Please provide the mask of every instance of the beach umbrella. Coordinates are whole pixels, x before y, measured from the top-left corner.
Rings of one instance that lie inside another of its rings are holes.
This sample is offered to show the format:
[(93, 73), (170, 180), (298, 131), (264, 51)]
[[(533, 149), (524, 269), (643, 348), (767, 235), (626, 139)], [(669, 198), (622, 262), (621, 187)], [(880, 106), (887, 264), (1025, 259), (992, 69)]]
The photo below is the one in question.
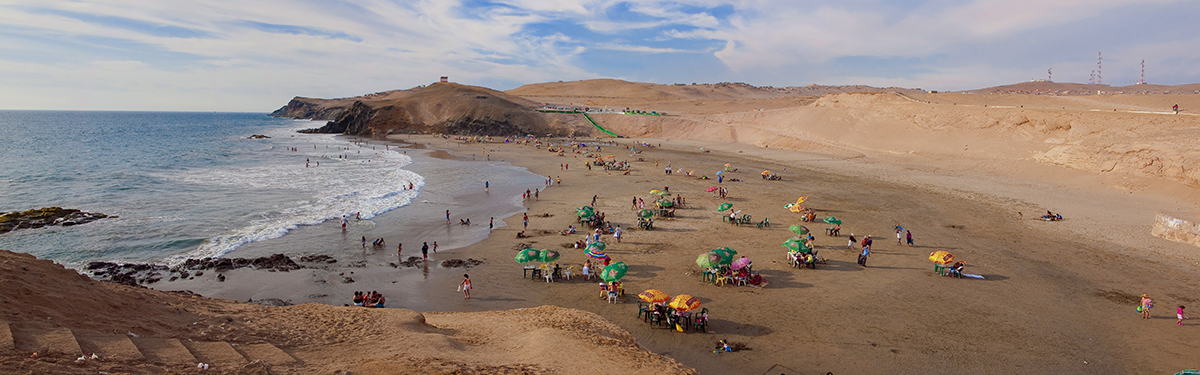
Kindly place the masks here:
[(687, 311), (697, 309), (701, 306), (700, 301), (696, 298), (686, 294), (680, 294), (672, 299), (668, 304), (668, 306), (678, 311)]
[(662, 192), (663, 191), (655, 190), (651, 190), (650, 193), (653, 194), (661, 194)]
[(596, 248), (602, 251), (606, 249), (606, 243), (605, 243), (601, 241), (597, 241), (590, 243), (588, 246), (589, 250), (591, 248)]
[(718, 207), (717, 211), (722, 212), (727, 210), (731, 208), (732, 207), (732, 203), (731, 203), (725, 202), (727, 203), (723, 203)]
[(646, 302), (653, 303), (661, 303), (670, 301), (670, 296), (663, 292), (659, 290), (655, 289), (650, 289), (638, 294), (638, 297), (642, 300)]
[(768, 175), (772, 172), (768, 170), (764, 170), (761, 174), (765, 176), (766, 175)]
[(589, 257), (597, 259), (603, 259), (607, 258), (607, 256), (603, 249), (598, 248), (594, 247), (589, 247), (586, 252)]
[(796, 203), (798, 204), (802, 204), (804, 202), (808, 200), (808, 197), (806, 196), (802, 196), (798, 198)]
[(947, 251), (940, 250), (930, 253), (929, 259), (935, 263), (944, 265), (953, 262), (954, 256)]
[(724, 171), (718, 171), (717, 170), (716, 175), (720, 175), (723, 174)]
[(798, 213), (804, 210), (804, 207), (798, 204), (794, 204), (793, 206), (789, 207), (789, 209), (791, 212)]
[(731, 264), (731, 269), (736, 270), (743, 268), (751, 264), (750, 258), (743, 257), (733, 261)]
[(552, 262), (559, 259), (561, 255), (560, 251), (549, 249), (544, 249), (539, 252), (538, 261), (545, 263)]
[(735, 250), (729, 247), (722, 247), (715, 249), (711, 250), (711, 252), (719, 252), (724, 253), (731, 257), (738, 254), (739, 253)]
[(811, 248), (808, 247), (805, 243), (794, 238), (791, 238), (780, 245), (785, 248), (792, 252), (799, 252), (806, 253), (811, 252)]
[(718, 187), (714, 186), (708, 188), (704, 191), (708, 192), (712, 192), (718, 190)]
[(823, 222), (831, 224), (838, 225), (842, 224), (842, 220), (838, 219), (837, 218), (832, 216), (829, 216), (825, 218), (824, 217)]
[(719, 249), (715, 249), (717, 250), (710, 251), (709, 254), (713, 254), (718, 256), (721, 258), (717, 265), (725, 265), (730, 264), (733, 260), (734, 255), (735, 256), (736, 252), (732, 252)]
[(648, 209), (643, 209), (639, 211), (638, 216), (638, 217), (643, 218), (647, 218), (651, 217), (655, 214), (652, 210)]
[(788, 230), (799, 235), (804, 235), (809, 233), (809, 229), (804, 226), (796, 224), (797, 225), (791, 225)]
[(612, 282), (620, 280), (628, 271), (628, 266), (622, 262), (616, 262), (604, 268), (599, 275), (601, 279), (607, 282)]
[(789, 203), (784, 205), (785, 208), (791, 209), (791, 208), (800, 205), (797, 203)]
[(659, 206), (667, 208), (673, 207), (674, 203), (670, 200), (664, 199), (660, 199), (655, 202), (659, 205)]
[(593, 208), (589, 206), (584, 206), (578, 209), (577, 210), (577, 215), (580, 217), (584, 218), (591, 217), (595, 215), (595, 212)]
[(531, 248), (527, 248), (517, 253), (515, 259), (517, 262), (524, 263), (533, 261), (538, 260), (540, 255), (540, 251)]
[(719, 255), (710, 252), (702, 254), (698, 257), (696, 262), (699, 267), (706, 268), (713, 268), (718, 266), (722, 263), (724, 259)]

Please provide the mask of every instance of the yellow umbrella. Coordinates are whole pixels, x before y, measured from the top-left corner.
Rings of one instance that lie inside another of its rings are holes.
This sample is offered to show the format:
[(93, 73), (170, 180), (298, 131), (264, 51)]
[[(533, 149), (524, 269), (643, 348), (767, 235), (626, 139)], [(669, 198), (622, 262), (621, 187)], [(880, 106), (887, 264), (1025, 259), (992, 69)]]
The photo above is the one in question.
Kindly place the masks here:
[(651, 190), (650, 193), (653, 194), (659, 194), (662, 192), (658, 190)]
[(696, 298), (692, 296), (684, 294), (681, 294), (672, 299), (669, 303), (668, 306), (678, 311), (687, 311), (699, 308), (700, 306), (700, 301)]
[(769, 170), (765, 170), (760, 174), (763, 175), (769, 175), (771, 172)]
[(668, 301), (672, 299), (665, 293), (659, 290), (654, 289), (650, 289), (638, 294), (638, 296), (641, 300), (652, 303), (660, 303)]
[(929, 259), (935, 263), (943, 265), (953, 262), (954, 256), (947, 251), (940, 250), (930, 253)]
[(797, 203), (800, 204), (808, 200), (808, 197), (806, 196), (801, 196), (801, 197), (797, 199)]
[(791, 212), (798, 213), (805, 209), (804, 208), (804, 207), (798, 204), (790, 207), (789, 208), (789, 209)]
[(615, 158), (615, 155), (607, 155), (603, 158), (612, 159), (610, 158)]

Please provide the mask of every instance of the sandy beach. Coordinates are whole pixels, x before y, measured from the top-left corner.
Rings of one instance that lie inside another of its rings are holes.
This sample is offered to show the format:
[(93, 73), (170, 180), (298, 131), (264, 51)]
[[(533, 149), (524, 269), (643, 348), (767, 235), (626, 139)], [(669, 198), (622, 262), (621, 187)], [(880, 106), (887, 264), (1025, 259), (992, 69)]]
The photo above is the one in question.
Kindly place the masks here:
[[(377, 290), (389, 297), (389, 306), (430, 312), (482, 311), (530, 308), (548, 304), (593, 312), (631, 332), (641, 346), (705, 373), (761, 372), (838, 373), (1010, 373), (1015, 372), (1160, 373), (1190, 366), (1189, 326), (1176, 327), (1167, 309), (1156, 309), (1156, 319), (1141, 321), (1134, 310), (1138, 295), (1149, 292), (1161, 306), (1195, 303), (1195, 263), (1190, 246), (1150, 237), (1146, 217), (1167, 198), (1157, 195), (1133, 195), (1087, 184), (1086, 176), (1057, 179), (1070, 184), (944, 168), (878, 155), (854, 157), (762, 149), (741, 144), (647, 139), (653, 149), (624, 139), (600, 152), (636, 162), (629, 176), (586, 167), (584, 157), (564, 156), (513, 143), (456, 144), (431, 136), (408, 138), (462, 157), (486, 147), (490, 156), (563, 181), (541, 191), (537, 200), (527, 201), (531, 239), (514, 238), (522, 225), (520, 215), (510, 217), (484, 241), (462, 248), (441, 248), (432, 260), (475, 258), (485, 263), (467, 271), (437, 267), (392, 268), (387, 250), (358, 267), (271, 273), (237, 269), (227, 282), (168, 283), (156, 288), (184, 288), (209, 296), (239, 300), (269, 296), (303, 302), (348, 295), (355, 290)], [(519, 264), (511, 260), (521, 245), (562, 250), (561, 265), (581, 264), (586, 258), (582, 250), (566, 248), (583, 235), (563, 236), (556, 233), (574, 223), (574, 208), (591, 203), (592, 195), (598, 196), (596, 208), (627, 233), (619, 245), (606, 236), (610, 256), (631, 266), (623, 281), (629, 294), (617, 305), (598, 299), (596, 281), (574, 280), (549, 283), (521, 278)], [(638, 319), (635, 293), (651, 288), (697, 296), (713, 318), (708, 334), (654, 328)], [(832, 215), (844, 220), (841, 238), (820, 234), (826, 223), (808, 223), (816, 234), (816, 247), (829, 263), (814, 270), (789, 268), (781, 243), (792, 235), (786, 228), (800, 220), (782, 205), (804, 195), (820, 217)], [(769, 284), (765, 287), (717, 286), (701, 281), (696, 255), (725, 245), (750, 258)], [(720, 186), (728, 188), (734, 209), (774, 224), (768, 229), (724, 224), (715, 208), (722, 201), (703, 191), (717, 182), (661, 172), (668, 162), (677, 169), (711, 175), (728, 163), (735, 169)], [(638, 231), (630, 197), (650, 198), (648, 191), (667, 187), (689, 203), (673, 220), (658, 220), (653, 231)], [(948, 250), (967, 263), (966, 272), (985, 276), (984, 280), (938, 277), (927, 257), (934, 250)], [(846, 250), (845, 234), (874, 235), (876, 245), (866, 268), (853, 263), (858, 251)], [(752, 351), (712, 354), (712, 342), (721, 339), (745, 343)], [(893, 228), (898, 224), (913, 231), (916, 247), (895, 245)], [(470, 273), (476, 288), (470, 301), (454, 290), (463, 273)], [(1062, 213), (1069, 219), (1058, 223), (1035, 220), (1046, 209)], [(761, 170), (777, 171), (785, 179), (769, 182), (758, 177)], [(349, 284), (335, 282), (350, 271), (357, 282)], [(641, 153), (632, 155), (625, 145), (635, 146)], [(428, 219), (444, 226), (444, 216)]]

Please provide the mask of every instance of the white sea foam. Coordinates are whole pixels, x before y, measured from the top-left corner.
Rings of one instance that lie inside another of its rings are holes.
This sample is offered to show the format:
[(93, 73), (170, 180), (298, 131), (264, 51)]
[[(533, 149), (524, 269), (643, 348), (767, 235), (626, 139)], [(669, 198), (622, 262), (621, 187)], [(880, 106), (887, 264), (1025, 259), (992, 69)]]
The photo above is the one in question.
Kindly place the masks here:
[[(278, 148), (271, 152), (288, 153), (287, 148), (296, 147), (297, 151), (289, 155), (286, 163), (275, 163), (245, 168), (218, 168), (191, 170), (167, 177), (187, 184), (228, 186), (251, 192), (271, 194), (267, 202), (246, 202), (264, 206), (258, 217), (206, 240), (195, 250), (166, 259), (168, 263), (177, 264), (191, 258), (214, 257), (224, 255), (247, 243), (280, 237), (302, 225), (317, 225), (327, 220), (358, 215), (363, 219), (369, 219), (388, 211), (409, 204), (424, 184), (424, 177), (402, 168), (412, 163), (412, 159), (392, 146), (389, 151), (381, 144), (359, 145), (333, 135), (296, 135), (293, 129), (280, 129), (275, 134), (269, 133)], [(296, 161), (301, 157), (308, 159), (308, 166)], [(409, 183), (415, 187), (411, 190), (406, 189)]]

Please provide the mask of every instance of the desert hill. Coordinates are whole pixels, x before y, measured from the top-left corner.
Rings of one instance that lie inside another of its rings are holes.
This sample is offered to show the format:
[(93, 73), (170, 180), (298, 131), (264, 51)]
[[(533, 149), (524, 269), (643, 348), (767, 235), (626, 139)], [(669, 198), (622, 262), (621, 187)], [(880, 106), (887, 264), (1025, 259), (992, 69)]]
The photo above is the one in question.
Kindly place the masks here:
[(297, 98), (273, 114), (280, 117), (314, 118), (336, 115), (327, 125), (311, 131), (317, 133), (338, 133), (376, 137), (396, 133), (432, 133), (474, 135), (567, 135), (576, 130), (587, 130), (582, 121), (573, 117), (539, 113), (535, 109), (539, 104), (487, 88), (449, 83), (435, 83), (428, 86), (402, 91), (393, 91), (379, 97), (325, 100)]
[(1078, 95), (1094, 95), (1100, 92), (1107, 94), (1195, 94), (1200, 88), (1200, 84), (1173, 85), (1139, 84), (1123, 86), (1114, 86), (1102, 84), (1090, 84), (1063, 82), (1039, 81), (1033, 81), (965, 91), (962, 92), (977, 94), (1008, 93), (1033, 94)]
[[(514, 311), (424, 314), (402, 309), (376, 309), (309, 304), (281, 307), (261, 306), (96, 281), (48, 260), (39, 260), (30, 255), (0, 250), (0, 329), (0, 373), (94, 374), (98, 372), (148, 374), (175, 373), (385, 373), (430, 374), (470, 373), (521, 374), (584, 373), (685, 374), (696, 373), (674, 361), (639, 348), (630, 333), (592, 313), (550, 306)], [(198, 362), (212, 365), (206, 372), (196, 368)], [(582, 354), (590, 360), (577, 361)]]

